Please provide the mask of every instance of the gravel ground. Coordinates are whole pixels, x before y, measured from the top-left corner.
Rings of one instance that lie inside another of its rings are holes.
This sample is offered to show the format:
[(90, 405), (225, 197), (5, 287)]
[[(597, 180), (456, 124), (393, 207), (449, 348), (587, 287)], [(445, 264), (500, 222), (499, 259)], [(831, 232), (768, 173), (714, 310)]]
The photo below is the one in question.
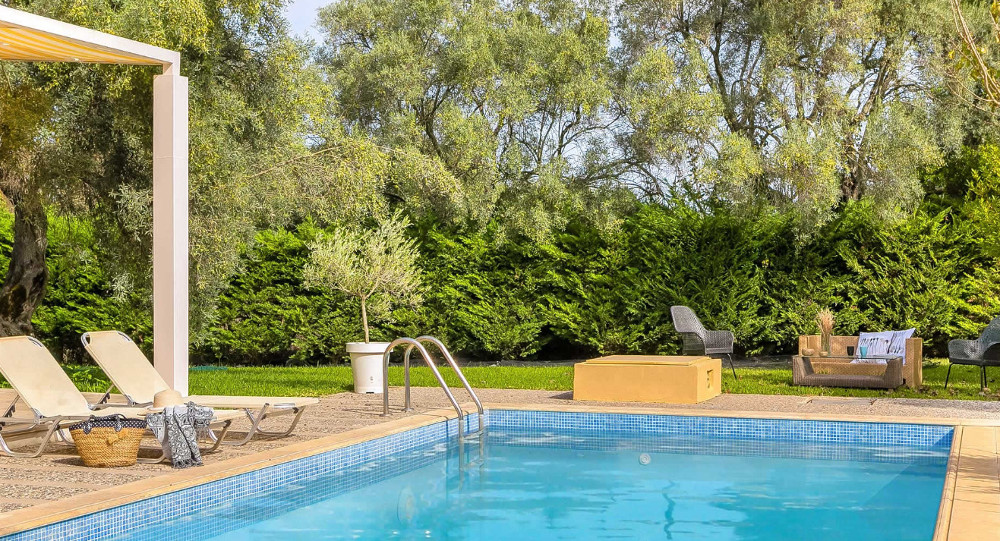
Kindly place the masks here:
[[(59, 499), (98, 488), (120, 484), (173, 471), (169, 465), (139, 464), (129, 467), (104, 470), (84, 467), (70, 446), (52, 445), (44, 455), (35, 459), (0, 457), (0, 483), (7, 485), (6, 496), (0, 499), (0, 512), (37, 504), (41, 501)], [(690, 406), (669, 405), (675, 409), (726, 410), (761, 412), (787, 412), (908, 417), (935, 417), (1000, 420), (1000, 402), (954, 401), (948, 400), (848, 398), (725, 394), (704, 403)], [(207, 464), (370, 425), (405, 416), (402, 410), (402, 389), (390, 389), (391, 416), (381, 417), (382, 395), (361, 395), (345, 393), (323, 397), (320, 404), (306, 411), (294, 435), (283, 438), (258, 438), (243, 447), (223, 447), (221, 451), (204, 456)], [(478, 392), (482, 401), (491, 404), (571, 404), (571, 392), (483, 389)], [(413, 388), (412, 403), (418, 412), (449, 406), (442, 390), (435, 388)], [(588, 405), (609, 405), (632, 406), (655, 410), (661, 407), (653, 404), (584, 402)], [(237, 421), (232, 430), (237, 435), (248, 428), (247, 421)], [(0, 404), (10, 400), (10, 390), (0, 390)], [(288, 418), (276, 418), (273, 426), (286, 423)], [(458, 400), (466, 401), (462, 392)]]

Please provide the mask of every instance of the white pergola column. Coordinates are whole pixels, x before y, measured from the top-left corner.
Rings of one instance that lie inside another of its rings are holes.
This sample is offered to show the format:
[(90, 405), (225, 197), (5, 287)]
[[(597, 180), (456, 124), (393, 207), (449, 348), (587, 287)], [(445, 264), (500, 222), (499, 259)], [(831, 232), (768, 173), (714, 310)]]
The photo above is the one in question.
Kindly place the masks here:
[(179, 75), (179, 67), (175, 64), (164, 67), (164, 73), (155, 77), (153, 83), (153, 323), (155, 368), (170, 386), (184, 395), (188, 395), (188, 346), (189, 342), (188, 291), (188, 79)]
[(170, 386), (186, 395), (188, 391), (188, 85), (179, 72), (181, 58), (178, 52), (55, 20), (0, 5), (0, 61), (39, 62), (71, 62), (160, 66), (163, 71), (153, 82), (153, 278), (154, 366)]

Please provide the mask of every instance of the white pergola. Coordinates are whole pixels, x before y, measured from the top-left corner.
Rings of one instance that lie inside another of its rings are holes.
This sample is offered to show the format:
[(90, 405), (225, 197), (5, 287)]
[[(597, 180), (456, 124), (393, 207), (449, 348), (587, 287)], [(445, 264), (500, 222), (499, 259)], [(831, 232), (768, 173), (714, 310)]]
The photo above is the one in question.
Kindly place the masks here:
[(0, 6), (0, 61), (104, 63), (162, 66), (162, 73), (153, 78), (153, 309), (154, 365), (163, 378), (175, 389), (186, 395), (188, 390), (188, 91), (187, 78), (180, 75), (180, 53), (9, 8)]

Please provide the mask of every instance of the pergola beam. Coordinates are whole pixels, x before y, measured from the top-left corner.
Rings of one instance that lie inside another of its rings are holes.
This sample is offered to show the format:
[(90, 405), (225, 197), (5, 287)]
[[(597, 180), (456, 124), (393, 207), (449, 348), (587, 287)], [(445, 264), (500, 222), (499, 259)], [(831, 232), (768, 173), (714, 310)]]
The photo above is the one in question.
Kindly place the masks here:
[(155, 368), (171, 387), (187, 396), (188, 392), (189, 301), (188, 295), (188, 79), (180, 75), (180, 53), (1, 6), (0, 7), (0, 60), (40, 62), (66, 62), (157, 65), (162, 67), (162, 73), (153, 79), (153, 323)]
[[(180, 64), (180, 53), (151, 45), (51, 19), (11, 8), (0, 6), (0, 43), (7, 43), (0, 47), (0, 59), (40, 62), (74, 62), (151, 65), (162, 65), (166, 69)], [(36, 45), (34, 52), (17, 57), (11, 52), (5, 54), (4, 50), (19, 51), (21, 42), (30, 51), (32, 43)], [(5, 42), (5, 32), (10, 38)]]

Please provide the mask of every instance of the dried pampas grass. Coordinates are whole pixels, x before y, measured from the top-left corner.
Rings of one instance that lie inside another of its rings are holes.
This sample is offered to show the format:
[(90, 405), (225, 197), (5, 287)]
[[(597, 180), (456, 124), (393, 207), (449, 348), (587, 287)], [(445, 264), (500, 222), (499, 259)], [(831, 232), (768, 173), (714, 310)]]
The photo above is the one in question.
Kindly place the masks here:
[(815, 319), (820, 330), (821, 334), (832, 334), (835, 319), (832, 311), (828, 309), (823, 309), (818, 312)]

